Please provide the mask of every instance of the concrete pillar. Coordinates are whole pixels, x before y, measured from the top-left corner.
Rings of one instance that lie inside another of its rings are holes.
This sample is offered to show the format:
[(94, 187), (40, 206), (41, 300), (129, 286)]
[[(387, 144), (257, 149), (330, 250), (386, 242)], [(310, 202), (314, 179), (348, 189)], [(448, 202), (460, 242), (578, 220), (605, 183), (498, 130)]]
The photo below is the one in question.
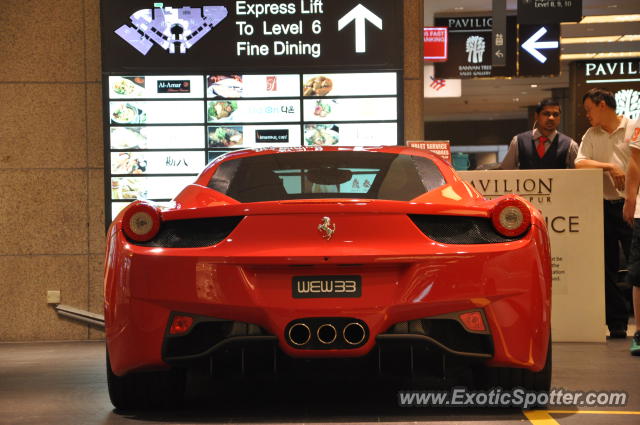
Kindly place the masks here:
[(423, 111), (424, 107), (423, 90), (424, 67), (423, 62), (423, 28), (424, 4), (423, 0), (404, 0), (404, 6), (404, 130), (404, 140), (424, 140), (424, 124)]

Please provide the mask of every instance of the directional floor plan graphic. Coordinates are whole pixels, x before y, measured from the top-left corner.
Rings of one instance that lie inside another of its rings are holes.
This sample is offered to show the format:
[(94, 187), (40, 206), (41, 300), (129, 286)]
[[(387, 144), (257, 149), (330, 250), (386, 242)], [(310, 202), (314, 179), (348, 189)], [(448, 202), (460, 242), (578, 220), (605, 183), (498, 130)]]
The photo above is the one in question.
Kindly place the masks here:
[(168, 7), (138, 10), (130, 16), (131, 25), (123, 25), (114, 32), (117, 34), (142, 54), (146, 55), (155, 43), (172, 54), (177, 53), (183, 54), (222, 21), (226, 18), (228, 12), (225, 6), (204, 6), (200, 8), (185, 7), (177, 8)]

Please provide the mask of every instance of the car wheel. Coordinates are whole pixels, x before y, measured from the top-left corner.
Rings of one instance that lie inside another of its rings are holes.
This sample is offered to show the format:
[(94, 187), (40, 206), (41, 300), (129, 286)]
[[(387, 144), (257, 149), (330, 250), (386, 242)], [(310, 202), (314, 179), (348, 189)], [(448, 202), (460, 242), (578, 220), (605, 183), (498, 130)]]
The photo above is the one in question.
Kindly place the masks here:
[(177, 369), (171, 369), (167, 371), (138, 372), (120, 376), (115, 375), (111, 368), (108, 352), (106, 358), (107, 380), (109, 395), (111, 401), (115, 408), (122, 410), (156, 408), (168, 408), (180, 406), (184, 397), (186, 378), (185, 370)]
[(537, 372), (533, 372), (527, 369), (494, 367), (479, 367), (474, 372), (474, 378), (476, 386), (482, 389), (488, 389), (500, 387), (506, 390), (510, 390), (519, 387), (533, 391), (549, 391), (551, 386), (552, 364), (552, 348), (550, 341), (544, 368)]

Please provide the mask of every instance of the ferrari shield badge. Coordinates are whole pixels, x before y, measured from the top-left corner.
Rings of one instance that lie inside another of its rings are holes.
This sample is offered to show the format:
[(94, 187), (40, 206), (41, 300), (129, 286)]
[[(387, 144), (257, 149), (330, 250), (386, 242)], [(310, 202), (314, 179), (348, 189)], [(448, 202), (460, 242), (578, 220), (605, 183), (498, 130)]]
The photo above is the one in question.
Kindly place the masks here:
[(330, 240), (334, 233), (336, 228), (336, 225), (332, 223), (330, 217), (323, 217), (322, 220), (321, 225), (320, 223), (317, 227), (318, 231), (321, 232), (323, 238), (327, 240)]

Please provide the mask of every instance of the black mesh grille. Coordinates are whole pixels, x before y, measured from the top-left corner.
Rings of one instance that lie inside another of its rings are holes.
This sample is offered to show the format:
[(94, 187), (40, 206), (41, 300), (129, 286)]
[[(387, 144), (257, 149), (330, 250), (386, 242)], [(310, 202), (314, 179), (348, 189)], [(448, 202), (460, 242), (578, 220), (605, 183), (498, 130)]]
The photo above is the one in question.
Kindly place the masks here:
[(220, 242), (229, 235), (242, 219), (244, 217), (222, 217), (182, 220), (168, 221), (162, 222), (159, 233), (152, 240), (145, 242), (137, 242), (129, 240), (132, 244), (149, 247), (184, 248), (195, 248), (211, 246)]
[(415, 334), (428, 336), (447, 348), (458, 352), (489, 355), (493, 355), (493, 344), (491, 335), (468, 332), (457, 320), (441, 318), (435, 319), (426, 318), (423, 319), (397, 323), (384, 333), (387, 335), (392, 334)]
[(177, 357), (198, 355), (206, 351), (229, 336), (233, 326), (233, 322), (229, 321), (213, 321), (211, 322), (205, 322), (197, 323), (187, 335), (170, 337), (166, 339), (165, 352), (165, 357)]
[(506, 237), (501, 235), (496, 232), (489, 218), (452, 216), (428, 215), (409, 215), (410, 218), (423, 233), (432, 240), (442, 243), (451, 244), (477, 244), (500, 243), (514, 241), (522, 238), (526, 233), (517, 237)]
[(445, 346), (453, 350), (470, 353), (489, 354), (493, 354), (493, 347), (491, 335), (482, 334), (468, 333), (458, 321), (450, 319), (422, 319), (422, 325), (425, 330), (425, 334), (433, 338)]

